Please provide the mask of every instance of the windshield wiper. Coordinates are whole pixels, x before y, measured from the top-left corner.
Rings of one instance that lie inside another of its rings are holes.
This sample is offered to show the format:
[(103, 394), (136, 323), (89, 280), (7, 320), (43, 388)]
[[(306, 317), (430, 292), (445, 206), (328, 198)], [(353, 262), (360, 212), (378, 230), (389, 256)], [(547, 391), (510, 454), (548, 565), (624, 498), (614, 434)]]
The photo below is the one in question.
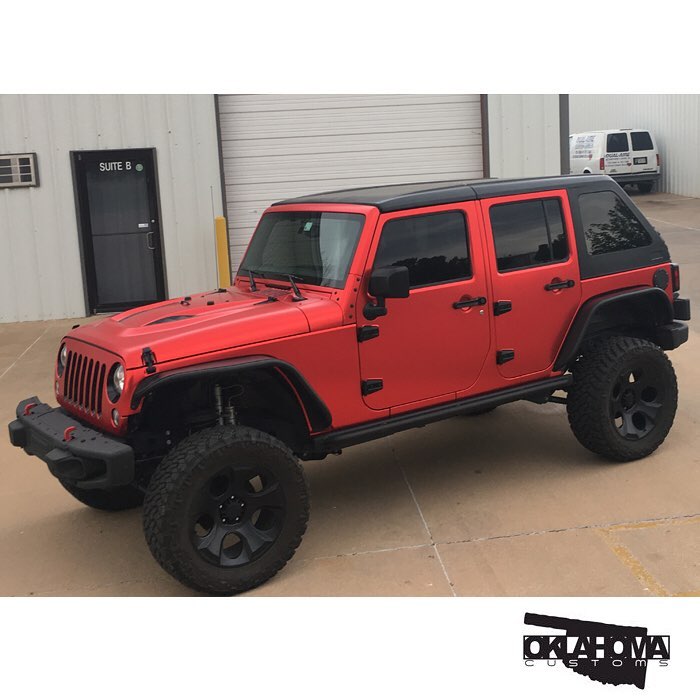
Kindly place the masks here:
[(304, 282), (304, 278), (291, 274), (285, 274), (284, 276), (288, 279), (292, 288), (293, 292), (293, 301), (302, 301), (306, 299), (300, 292), (298, 287), (296, 283), (296, 280)]
[(257, 292), (257, 285), (254, 278), (256, 275), (260, 277), (265, 277), (259, 272), (255, 271), (251, 269), (247, 269), (250, 285), (250, 291)]

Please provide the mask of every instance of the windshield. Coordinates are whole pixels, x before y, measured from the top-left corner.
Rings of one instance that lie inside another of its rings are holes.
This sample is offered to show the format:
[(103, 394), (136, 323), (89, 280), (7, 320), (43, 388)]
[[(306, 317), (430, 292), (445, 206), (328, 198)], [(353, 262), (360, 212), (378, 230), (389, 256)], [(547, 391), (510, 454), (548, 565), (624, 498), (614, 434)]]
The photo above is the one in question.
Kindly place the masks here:
[(301, 282), (329, 287), (343, 288), (364, 221), (364, 215), (326, 212), (269, 212), (263, 216), (253, 237), (239, 271), (243, 273), (251, 272), (262, 277), (285, 277), (292, 274)]

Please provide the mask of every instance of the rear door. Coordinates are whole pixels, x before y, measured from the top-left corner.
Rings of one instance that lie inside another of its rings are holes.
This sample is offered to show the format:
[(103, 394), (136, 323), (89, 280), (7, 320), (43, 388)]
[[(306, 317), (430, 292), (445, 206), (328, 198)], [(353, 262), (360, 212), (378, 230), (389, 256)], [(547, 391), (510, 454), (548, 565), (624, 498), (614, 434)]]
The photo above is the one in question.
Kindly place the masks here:
[(632, 154), (633, 168), (634, 172), (657, 172), (657, 165), (656, 148), (652, 138), (648, 131), (632, 131), (630, 135), (632, 150)]
[(605, 174), (612, 175), (628, 173), (633, 172), (632, 158), (629, 139), (628, 132), (621, 131), (606, 133)]
[[(476, 381), (485, 362), (491, 342), (484, 257), (477, 206), (475, 202), (382, 215), (370, 253), (368, 267), (408, 266), (411, 288), (409, 298), (386, 299), (387, 315), (368, 321), (358, 314), (359, 352), (365, 404), (374, 409), (383, 409), (443, 397), (468, 388)], [(374, 299), (362, 293), (359, 298), (360, 308)]]
[(486, 227), (490, 269), (492, 277), (496, 344), (496, 359), (501, 375), (507, 378), (520, 377), (545, 370), (552, 365), (570, 323), (578, 308), (581, 295), (573, 225), (566, 190), (554, 191), (482, 200), (481, 204)]

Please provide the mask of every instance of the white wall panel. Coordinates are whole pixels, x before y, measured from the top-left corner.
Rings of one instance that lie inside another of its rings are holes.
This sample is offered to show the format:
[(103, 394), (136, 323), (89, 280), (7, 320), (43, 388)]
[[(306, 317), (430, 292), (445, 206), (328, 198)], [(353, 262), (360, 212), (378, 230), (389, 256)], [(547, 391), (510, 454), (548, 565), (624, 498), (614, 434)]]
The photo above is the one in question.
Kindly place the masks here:
[(657, 141), (662, 160), (662, 175), (659, 190), (691, 197), (700, 197), (700, 169), (698, 165), (700, 154), (700, 95), (570, 95), (570, 133), (613, 128), (641, 128), (651, 130)]
[(328, 190), (379, 184), (482, 177), (483, 170), (480, 95), (220, 95), (219, 102), (222, 148), (233, 270), (237, 267), (256, 224), (265, 208), (276, 200)]
[(561, 164), (559, 106), (559, 95), (513, 94), (504, 95), (488, 94), (490, 176), (499, 178), (553, 175), (561, 174)]
[(220, 178), (214, 99), (212, 95), (70, 95), (34, 96), (0, 95), (0, 153), (37, 152), (40, 186), (35, 188), (0, 189), (0, 322), (74, 317), (86, 314), (70, 160), (71, 150), (88, 150), (155, 147), (158, 168), (164, 250), (168, 295), (173, 296), (213, 287), (217, 284), (213, 218), (222, 213)]

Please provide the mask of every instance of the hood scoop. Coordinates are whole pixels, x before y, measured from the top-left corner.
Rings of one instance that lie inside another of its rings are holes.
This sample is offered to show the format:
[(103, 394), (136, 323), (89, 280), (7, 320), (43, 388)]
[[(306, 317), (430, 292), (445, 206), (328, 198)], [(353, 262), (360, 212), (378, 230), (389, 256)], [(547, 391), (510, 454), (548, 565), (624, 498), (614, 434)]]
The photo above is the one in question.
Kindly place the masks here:
[(180, 315), (173, 315), (154, 320), (144, 325), (150, 326), (162, 324), (172, 322), (193, 318), (195, 316), (192, 314), (184, 314)]

